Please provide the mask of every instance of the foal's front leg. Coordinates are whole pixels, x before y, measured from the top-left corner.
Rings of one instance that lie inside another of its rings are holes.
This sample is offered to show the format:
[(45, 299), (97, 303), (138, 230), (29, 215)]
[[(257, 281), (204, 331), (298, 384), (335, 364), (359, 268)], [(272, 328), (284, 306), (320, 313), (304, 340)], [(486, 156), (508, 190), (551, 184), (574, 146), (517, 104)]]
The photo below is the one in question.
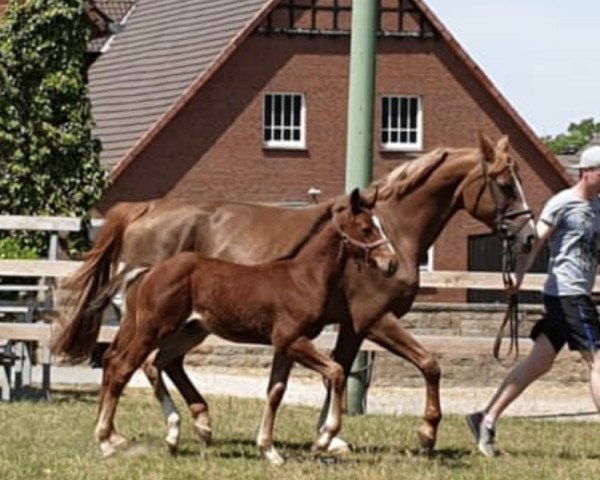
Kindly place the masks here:
[(326, 451), (332, 440), (339, 431), (341, 427), (341, 416), (343, 396), (345, 384), (345, 378), (343, 368), (337, 363), (319, 351), (307, 337), (299, 337), (290, 344), (287, 350), (289, 356), (294, 360), (311, 369), (316, 371), (325, 377), (329, 382), (331, 390), (331, 397), (326, 417), (319, 431), (317, 440), (313, 446), (312, 451), (318, 454)]
[(286, 355), (280, 353), (276, 353), (273, 359), (267, 393), (267, 397), (263, 415), (257, 438), (257, 445), (263, 455), (271, 464), (278, 465), (284, 464), (284, 460), (273, 446), (273, 430), (276, 414), (286, 389), (291, 368), (293, 364), (293, 360)]

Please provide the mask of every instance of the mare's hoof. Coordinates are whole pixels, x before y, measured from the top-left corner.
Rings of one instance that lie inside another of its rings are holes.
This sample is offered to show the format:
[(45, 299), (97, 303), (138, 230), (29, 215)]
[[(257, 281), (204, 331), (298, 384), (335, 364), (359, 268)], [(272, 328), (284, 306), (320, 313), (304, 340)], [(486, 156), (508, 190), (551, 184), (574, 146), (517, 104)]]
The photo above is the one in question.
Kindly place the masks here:
[(211, 444), (212, 440), (212, 430), (210, 427), (202, 425), (196, 425), (196, 431), (200, 442), (205, 445), (207, 446)]
[(167, 421), (167, 434), (165, 440), (168, 450), (170, 454), (175, 454), (177, 451), (180, 435), (180, 419), (178, 415), (172, 414)]
[(423, 426), (419, 428), (418, 434), (419, 446), (423, 452), (430, 452), (435, 448), (436, 438), (432, 431), (431, 427)]

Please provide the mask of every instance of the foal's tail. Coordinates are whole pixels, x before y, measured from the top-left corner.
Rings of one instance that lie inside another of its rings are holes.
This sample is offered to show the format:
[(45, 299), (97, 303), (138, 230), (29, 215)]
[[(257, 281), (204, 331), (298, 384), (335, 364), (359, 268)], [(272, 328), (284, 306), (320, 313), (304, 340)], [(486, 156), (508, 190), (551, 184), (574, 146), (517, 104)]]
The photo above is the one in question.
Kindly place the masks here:
[(105, 218), (105, 223), (100, 231), (92, 249), (84, 257), (84, 262), (74, 274), (63, 283), (63, 288), (69, 292), (70, 298), (62, 308), (60, 323), (63, 327), (53, 341), (52, 350), (54, 354), (67, 357), (74, 362), (83, 360), (90, 352), (98, 337), (104, 308), (99, 301), (92, 301), (102, 292), (107, 292), (117, 284), (111, 281), (111, 276), (115, 276), (122, 248), (124, 232), (128, 225), (146, 213), (150, 207), (150, 202), (121, 203), (110, 209)]

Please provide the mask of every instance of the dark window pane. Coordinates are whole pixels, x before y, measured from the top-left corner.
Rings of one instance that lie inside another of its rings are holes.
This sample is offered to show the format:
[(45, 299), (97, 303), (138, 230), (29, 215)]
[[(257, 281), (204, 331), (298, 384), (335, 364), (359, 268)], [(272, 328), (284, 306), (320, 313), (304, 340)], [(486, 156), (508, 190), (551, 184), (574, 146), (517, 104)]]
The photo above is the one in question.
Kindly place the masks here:
[(275, 140), (281, 140), (281, 130), (279, 129), (275, 129), (273, 132), (274, 141)]
[(410, 143), (414, 143), (413, 144), (417, 142), (417, 135), (416, 131), (411, 131), (409, 134), (409, 139)]
[(301, 124), (301, 115), (302, 101), (302, 97), (299, 95), (295, 95), (293, 99), (293, 107), (294, 105), (293, 111), (294, 115), (293, 116), (293, 125), (299, 127)]
[(267, 94), (264, 98), (264, 123), (266, 126), (270, 126), (271, 124), (272, 106), (272, 96)]
[(301, 132), (300, 129), (294, 129), (293, 132), (293, 140), (296, 141), (300, 141), (300, 136)]
[(290, 95), (285, 95), (284, 98), (284, 125), (289, 126), (291, 125), (291, 120), (292, 100), (292, 96)]
[(274, 98), (274, 125), (281, 125), (282, 109), (282, 99), (280, 95), (276, 95)]
[(381, 122), (382, 128), (384, 130), (389, 128), (388, 122), (389, 102), (389, 98), (385, 97), (381, 100), (383, 100), (382, 105), (382, 118)]
[(283, 134), (283, 139), (289, 141), (291, 138), (291, 130), (287, 128), (285, 128)]
[(398, 132), (396, 131), (392, 131), (391, 134), (391, 143), (397, 143), (398, 141)]
[(406, 143), (407, 141), (408, 136), (406, 131), (401, 131), (400, 134), (400, 143)]
[(268, 142), (269, 141), (270, 141), (272, 137), (271, 133), (271, 129), (267, 128), (265, 129), (264, 130), (264, 140)]
[(392, 98), (394, 99), (390, 99), (391, 103), (391, 128), (397, 128), (398, 126), (398, 99), (396, 98)]
[(417, 124), (417, 111), (418, 99), (416, 98), (412, 98), (410, 102), (410, 125), (412, 128), (416, 128)]
[(381, 135), (381, 142), (384, 144), (388, 143), (388, 131), (386, 130), (382, 130)]
[(403, 97), (402, 99), (401, 97), (401, 104), (400, 113), (401, 121), (400, 125), (402, 129), (407, 127), (407, 119), (408, 109), (407, 102), (408, 102), (407, 98)]

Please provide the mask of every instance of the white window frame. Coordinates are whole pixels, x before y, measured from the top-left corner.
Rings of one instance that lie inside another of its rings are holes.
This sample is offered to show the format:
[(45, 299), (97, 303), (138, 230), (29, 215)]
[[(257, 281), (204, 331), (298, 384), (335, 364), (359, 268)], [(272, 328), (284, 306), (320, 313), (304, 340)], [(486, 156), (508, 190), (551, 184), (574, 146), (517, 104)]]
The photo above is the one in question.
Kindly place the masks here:
[(419, 270), (422, 271), (430, 272), (434, 271), (434, 248), (433, 246), (428, 249), (427, 254), (427, 261), (419, 264)]
[[(261, 134), (263, 147), (275, 149), (306, 149), (306, 99), (304, 93), (292, 92), (265, 92), (263, 96), (262, 115), (262, 127)], [(276, 118), (274, 104), (277, 97), (285, 105), (286, 96), (291, 98), (289, 105), (291, 109), (289, 116), (290, 123), (285, 125), (285, 113), (284, 108), (281, 108), (279, 118)], [(300, 97), (300, 108), (299, 125), (294, 124), (294, 97)], [(293, 131), (299, 129), (300, 134), (299, 139), (284, 139), (285, 132), (288, 131), (293, 134)], [(271, 97), (271, 112), (267, 112), (267, 98)], [(270, 138), (267, 140), (267, 130), (271, 133)], [(275, 137), (279, 131), (280, 139), (275, 139)]]
[[(423, 128), (422, 123), (423, 117), (421, 96), (415, 95), (383, 95), (381, 103), (381, 114), (380, 139), (381, 149), (388, 151), (418, 151), (422, 150)], [(400, 111), (404, 99), (407, 103), (406, 109), (410, 109), (407, 102), (417, 101), (416, 117), (414, 120), (414, 124), (410, 125), (409, 113)], [(392, 102), (397, 102), (397, 107), (396, 126), (392, 126), (393, 122), (392, 110)], [(411, 142), (409, 138), (401, 142), (401, 135), (404, 134), (409, 137), (411, 133), (416, 133), (415, 140)], [(384, 119), (384, 114), (385, 110), (384, 106), (386, 102), (390, 102), (387, 109), (387, 114)], [(405, 117), (406, 123), (402, 127), (402, 117)], [(393, 134), (397, 135), (397, 140), (392, 141)], [(387, 133), (387, 141), (384, 142), (384, 134)]]

